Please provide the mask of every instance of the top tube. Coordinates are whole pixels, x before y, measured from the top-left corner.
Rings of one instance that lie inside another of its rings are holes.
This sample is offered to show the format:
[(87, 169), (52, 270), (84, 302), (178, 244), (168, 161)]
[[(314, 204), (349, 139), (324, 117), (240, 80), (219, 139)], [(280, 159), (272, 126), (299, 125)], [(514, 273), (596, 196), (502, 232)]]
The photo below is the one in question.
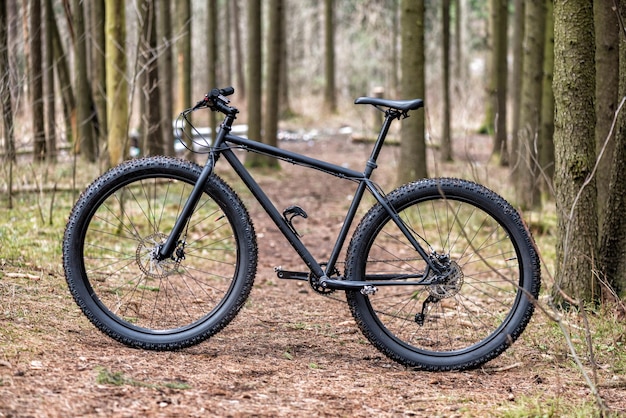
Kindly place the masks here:
[(296, 164), (313, 168), (339, 177), (356, 180), (365, 179), (364, 173), (346, 168), (339, 165), (323, 161), (266, 144), (246, 138), (241, 137), (230, 134), (226, 134), (225, 142), (239, 145), (245, 149), (258, 152)]

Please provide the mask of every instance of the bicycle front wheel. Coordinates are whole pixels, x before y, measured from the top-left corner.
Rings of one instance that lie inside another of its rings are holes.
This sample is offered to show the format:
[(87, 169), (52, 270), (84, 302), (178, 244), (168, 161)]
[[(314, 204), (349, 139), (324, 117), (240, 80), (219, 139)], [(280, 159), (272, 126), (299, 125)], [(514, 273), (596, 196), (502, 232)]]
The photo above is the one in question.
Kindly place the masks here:
[(128, 346), (156, 350), (173, 350), (199, 343), (219, 331), (231, 321), (243, 305), (250, 292), (256, 271), (257, 253), (255, 233), (248, 213), (234, 191), (215, 175), (209, 177), (201, 197), (187, 223), (171, 259), (159, 260), (156, 254), (167, 238), (201, 172), (201, 167), (190, 162), (164, 157), (151, 157), (126, 162), (108, 171), (87, 188), (72, 209), (64, 236), (63, 257), (66, 279), (74, 299), (91, 322), (104, 333)]
[(390, 358), (404, 365), (432, 371), (459, 370), (477, 367), (501, 354), (521, 334), (531, 317), (540, 286), (540, 264), (533, 240), (516, 210), (498, 195), (482, 186), (465, 180), (449, 179), (428, 179), (402, 186), (389, 194), (388, 201), (423, 248), (447, 267), (445, 281), (429, 285), (405, 285), (407, 281), (415, 282), (432, 278), (424, 261), (380, 204), (375, 205), (366, 215), (357, 228), (347, 253), (346, 277), (351, 280), (388, 280), (393, 286), (380, 286), (374, 295), (365, 295), (357, 291), (346, 291), (347, 298), (352, 314), (363, 333), (377, 348)]

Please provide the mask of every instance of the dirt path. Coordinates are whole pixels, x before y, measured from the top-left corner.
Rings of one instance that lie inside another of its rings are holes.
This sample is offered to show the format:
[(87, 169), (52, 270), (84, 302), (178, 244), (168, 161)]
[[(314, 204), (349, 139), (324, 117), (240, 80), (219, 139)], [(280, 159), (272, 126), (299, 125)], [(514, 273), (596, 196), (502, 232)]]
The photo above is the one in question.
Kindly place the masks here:
[[(481, 369), (454, 373), (428, 373), (408, 370), (385, 358), (364, 339), (353, 321), (340, 292), (328, 297), (316, 295), (306, 283), (278, 281), (272, 269), (276, 266), (302, 270), (302, 265), (254, 204), (250, 208), (259, 238), (260, 255), (258, 276), (248, 303), (233, 323), (210, 340), (179, 352), (156, 353), (129, 349), (105, 337), (86, 320), (69, 296), (60, 267), (42, 271), (37, 265), (25, 270), (5, 264), (0, 286), (0, 416), (120, 416), (357, 416), (499, 416), (527, 399), (549, 402), (558, 416), (559, 404), (586, 399), (593, 402), (590, 392), (564, 355), (540, 350), (539, 331), (547, 322), (537, 314), (522, 337), (510, 350)], [(320, 258), (329, 252), (354, 187), (352, 183), (306, 173), (286, 166), (278, 176), (284, 182), (280, 186), (270, 175), (261, 175), (262, 185), (271, 189), (279, 208), (298, 203), (309, 213), (308, 220), (298, 220), (297, 227)], [(361, 160), (368, 151), (343, 139), (285, 143), (291, 149), (315, 151), (315, 155), (336, 159), (359, 170), (354, 161)], [(626, 411), (626, 396), (619, 387), (603, 389), (603, 396), (615, 410)], [(382, 157), (394, 162), (397, 150), (391, 149)]]

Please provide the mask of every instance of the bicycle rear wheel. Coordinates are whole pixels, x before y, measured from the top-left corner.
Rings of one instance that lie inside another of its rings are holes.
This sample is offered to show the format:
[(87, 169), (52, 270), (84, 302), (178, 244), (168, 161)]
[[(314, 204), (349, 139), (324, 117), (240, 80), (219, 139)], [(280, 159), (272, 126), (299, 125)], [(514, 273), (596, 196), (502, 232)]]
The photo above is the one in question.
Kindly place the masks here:
[[(390, 358), (404, 365), (433, 371), (474, 368), (498, 356), (518, 338), (531, 318), (540, 287), (540, 265), (533, 241), (518, 213), (504, 199), (482, 186), (468, 181), (453, 179), (428, 179), (402, 186), (389, 194), (388, 201), (423, 247), (447, 265), (449, 274), (445, 283), (417, 286), (402, 284), (408, 280), (415, 282), (426, 273), (426, 264), (379, 203), (366, 214), (357, 228), (347, 251), (346, 277), (351, 280), (390, 280), (398, 286), (379, 286), (375, 295), (364, 295), (357, 291), (347, 291), (346, 295), (352, 314), (363, 333), (377, 348)], [(406, 274), (414, 276), (406, 280)]]
[(216, 176), (210, 176), (204, 188), (204, 192), (178, 242), (173, 258), (160, 261), (155, 257), (160, 245), (164, 243), (201, 172), (201, 167), (190, 162), (164, 157), (152, 157), (126, 162), (104, 174), (85, 190), (73, 208), (66, 229), (63, 244), (63, 260), (67, 283), (76, 302), (92, 323), (105, 334), (129, 346), (157, 350), (174, 350), (199, 343), (219, 331), (232, 320), (243, 305), (253, 285), (257, 260), (256, 236), (248, 213), (234, 191)]

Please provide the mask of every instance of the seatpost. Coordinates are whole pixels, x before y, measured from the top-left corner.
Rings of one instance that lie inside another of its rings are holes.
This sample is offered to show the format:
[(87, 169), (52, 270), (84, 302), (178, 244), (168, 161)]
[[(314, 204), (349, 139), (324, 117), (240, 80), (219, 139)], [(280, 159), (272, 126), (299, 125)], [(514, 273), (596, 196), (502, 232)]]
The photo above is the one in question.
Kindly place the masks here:
[(382, 125), (377, 139), (373, 148), (369, 159), (368, 159), (364, 173), (365, 177), (369, 179), (373, 171), (377, 166), (376, 162), (383, 145), (388, 132), (390, 127), (393, 120), (399, 117), (400, 113), (394, 110), (390, 109), (385, 112), (385, 118)]

